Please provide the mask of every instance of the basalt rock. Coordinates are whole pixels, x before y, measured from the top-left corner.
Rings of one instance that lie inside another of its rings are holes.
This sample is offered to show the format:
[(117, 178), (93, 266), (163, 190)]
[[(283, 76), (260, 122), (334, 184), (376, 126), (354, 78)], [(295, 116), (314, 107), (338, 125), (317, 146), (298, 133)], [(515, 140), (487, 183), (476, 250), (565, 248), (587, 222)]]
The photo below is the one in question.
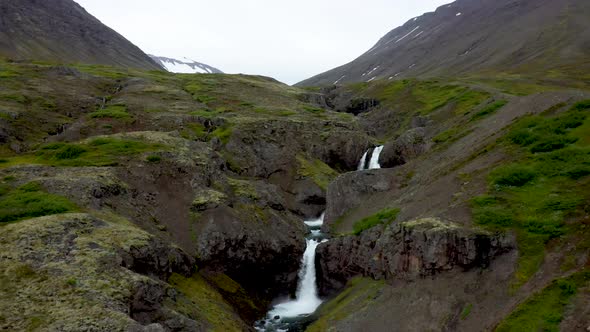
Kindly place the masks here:
[(360, 172), (352, 172), (346, 173), (340, 176), (329, 185), (327, 192), (327, 203), (323, 229), (324, 232), (330, 232), (330, 226), (349, 211), (360, 205), (363, 202), (372, 194), (391, 190), (395, 188), (397, 183), (394, 179), (394, 175), (391, 170), (383, 169), (376, 169), (372, 170), (367, 170)]
[(200, 216), (195, 229), (197, 249), (198, 264), (208, 271), (224, 273), (242, 285), (245, 289), (269, 300), (275, 296), (295, 287), (301, 257), (305, 248), (305, 228), (302, 222), (286, 213), (280, 214), (273, 210), (260, 208), (254, 205), (242, 203), (233, 208), (225, 206), (203, 212)]
[(318, 285), (321, 294), (328, 295), (343, 288), (348, 280), (358, 275), (377, 279), (397, 279), (410, 280), (433, 275), (455, 269), (465, 270), (487, 267), (494, 257), (510, 250), (514, 247), (514, 239), (510, 236), (489, 233), (481, 230), (462, 227), (452, 223), (433, 218), (426, 218), (407, 222), (397, 223), (387, 226), (377, 226), (358, 235), (336, 238), (320, 245), (317, 250), (316, 262), (318, 274)]
[(387, 168), (391, 168), (397, 166), (402, 165), (426, 152), (430, 148), (430, 144), (426, 141), (426, 132), (424, 128), (419, 127), (407, 131), (394, 141), (390, 143), (385, 144), (379, 159), (380, 167)]

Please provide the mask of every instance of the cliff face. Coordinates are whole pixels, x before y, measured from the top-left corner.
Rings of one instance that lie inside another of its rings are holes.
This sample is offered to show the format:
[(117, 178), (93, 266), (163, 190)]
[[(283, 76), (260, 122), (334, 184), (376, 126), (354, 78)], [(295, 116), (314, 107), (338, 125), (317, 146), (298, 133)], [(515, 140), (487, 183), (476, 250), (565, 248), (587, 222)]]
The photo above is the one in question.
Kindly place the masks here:
[(380, 226), (363, 232), (357, 236), (338, 237), (319, 246), (317, 259), (320, 292), (327, 295), (341, 289), (349, 279), (359, 275), (376, 279), (414, 280), (422, 277), (433, 276), (442, 272), (454, 270), (466, 271), (475, 268), (486, 268), (495, 257), (513, 249), (515, 245), (513, 237), (506, 235), (497, 235), (483, 231), (461, 227), (452, 223), (433, 218), (425, 218), (390, 225), (386, 227)]
[(18, 1), (2, 0), (0, 4), (0, 56), (15, 60), (37, 60), (62, 63), (80, 63), (109, 65), (127, 68), (158, 70), (163, 69), (136, 46), (115, 31), (106, 26), (87, 12), (73, 0), (59, 0), (51, 1), (29, 0)]

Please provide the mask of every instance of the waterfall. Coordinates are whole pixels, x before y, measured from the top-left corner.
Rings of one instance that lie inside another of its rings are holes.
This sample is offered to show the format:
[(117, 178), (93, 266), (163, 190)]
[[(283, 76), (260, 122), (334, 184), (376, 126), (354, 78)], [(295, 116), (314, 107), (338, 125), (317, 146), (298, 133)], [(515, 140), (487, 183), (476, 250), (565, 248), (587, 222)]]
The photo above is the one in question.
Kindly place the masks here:
[(275, 305), (267, 314), (266, 320), (258, 321), (255, 326), (256, 330), (261, 331), (287, 331), (290, 324), (294, 322), (299, 317), (304, 317), (314, 312), (322, 302), (318, 295), (316, 279), (315, 257), (317, 246), (321, 243), (328, 240), (322, 240), (323, 236), (320, 229), (323, 224), (324, 216), (323, 212), (319, 218), (305, 221), (304, 222), (309, 228), (311, 233), (306, 240), (306, 248), (301, 261), (301, 267), (298, 274), (299, 280), (295, 299), (286, 301)]
[(313, 313), (322, 302), (317, 294), (315, 260), (315, 251), (320, 242), (313, 239), (307, 239), (307, 247), (302, 259), (302, 267), (299, 273), (299, 282), (295, 300), (276, 305), (268, 314), (272, 317), (279, 316), (283, 318), (297, 317), (301, 315), (309, 314)]
[(384, 146), (380, 146), (376, 147), (372, 154), (371, 159), (369, 163), (369, 169), (377, 169), (381, 168), (381, 167), (379, 163), (379, 158)]
[(368, 165), (367, 164), (367, 158), (368, 154), (371, 149), (368, 149), (363, 155), (359, 163), (358, 170), (377, 169), (381, 168), (381, 167), (379, 163), (379, 158), (384, 146), (379, 146), (375, 148), (374, 148), (371, 154), (371, 156)]
[(365, 169), (366, 159), (367, 155), (369, 151), (368, 149), (363, 155), (359, 163), (357, 171), (358, 170), (360, 171)]

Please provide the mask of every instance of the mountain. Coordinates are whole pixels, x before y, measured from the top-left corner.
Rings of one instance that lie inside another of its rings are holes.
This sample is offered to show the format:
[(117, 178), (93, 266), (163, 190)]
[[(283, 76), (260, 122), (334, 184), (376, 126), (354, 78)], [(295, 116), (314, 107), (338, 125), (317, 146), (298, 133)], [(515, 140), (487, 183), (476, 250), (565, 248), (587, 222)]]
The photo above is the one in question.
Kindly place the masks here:
[(0, 0), (0, 56), (15, 60), (38, 60), (63, 63), (82, 63), (107, 65), (143, 69), (162, 69), (158, 65), (136, 46), (115, 31), (103, 24), (75, 2), (71, 0), (54, 0), (50, 1), (32, 0)]
[(149, 55), (152, 59), (166, 69), (167, 71), (175, 73), (223, 73), (222, 71), (216, 68), (187, 58), (186, 57), (181, 60), (161, 56)]
[(412, 19), (385, 35), (376, 45), (352, 62), (298, 83), (303, 86), (338, 84), (349, 82), (364, 82), (377, 79), (390, 79), (408, 77), (417, 77), (481, 75), (500, 71), (543, 76), (549, 70), (559, 73), (576, 74), (583, 69), (587, 72), (590, 66), (590, 2), (583, 0), (563, 0), (559, 1), (543, 0), (461, 0), (440, 7), (435, 11)]

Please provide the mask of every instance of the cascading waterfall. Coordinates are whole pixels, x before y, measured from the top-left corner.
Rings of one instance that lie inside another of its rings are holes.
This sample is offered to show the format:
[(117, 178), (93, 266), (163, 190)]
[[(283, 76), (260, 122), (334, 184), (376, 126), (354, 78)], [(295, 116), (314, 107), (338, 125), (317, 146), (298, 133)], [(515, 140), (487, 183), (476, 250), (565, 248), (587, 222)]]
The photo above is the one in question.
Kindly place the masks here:
[(379, 163), (379, 158), (384, 146), (379, 146), (375, 148), (374, 148), (371, 154), (370, 160), (369, 161), (367, 165), (367, 157), (370, 150), (370, 149), (365, 152), (362, 157), (359, 163), (358, 169), (359, 171), (364, 170), (373, 169), (377, 169), (381, 168), (380, 164)]
[(327, 241), (324, 239), (320, 229), (323, 224), (324, 213), (317, 219), (304, 222), (309, 227), (311, 234), (306, 240), (307, 246), (302, 259), (300, 270), (298, 274), (299, 280), (296, 295), (296, 299), (277, 304), (268, 312), (266, 320), (257, 322), (255, 328), (259, 331), (287, 331), (290, 325), (296, 322), (298, 318), (304, 317), (314, 312), (322, 302), (317, 293), (315, 259), (315, 254), (317, 246), (321, 243)]

